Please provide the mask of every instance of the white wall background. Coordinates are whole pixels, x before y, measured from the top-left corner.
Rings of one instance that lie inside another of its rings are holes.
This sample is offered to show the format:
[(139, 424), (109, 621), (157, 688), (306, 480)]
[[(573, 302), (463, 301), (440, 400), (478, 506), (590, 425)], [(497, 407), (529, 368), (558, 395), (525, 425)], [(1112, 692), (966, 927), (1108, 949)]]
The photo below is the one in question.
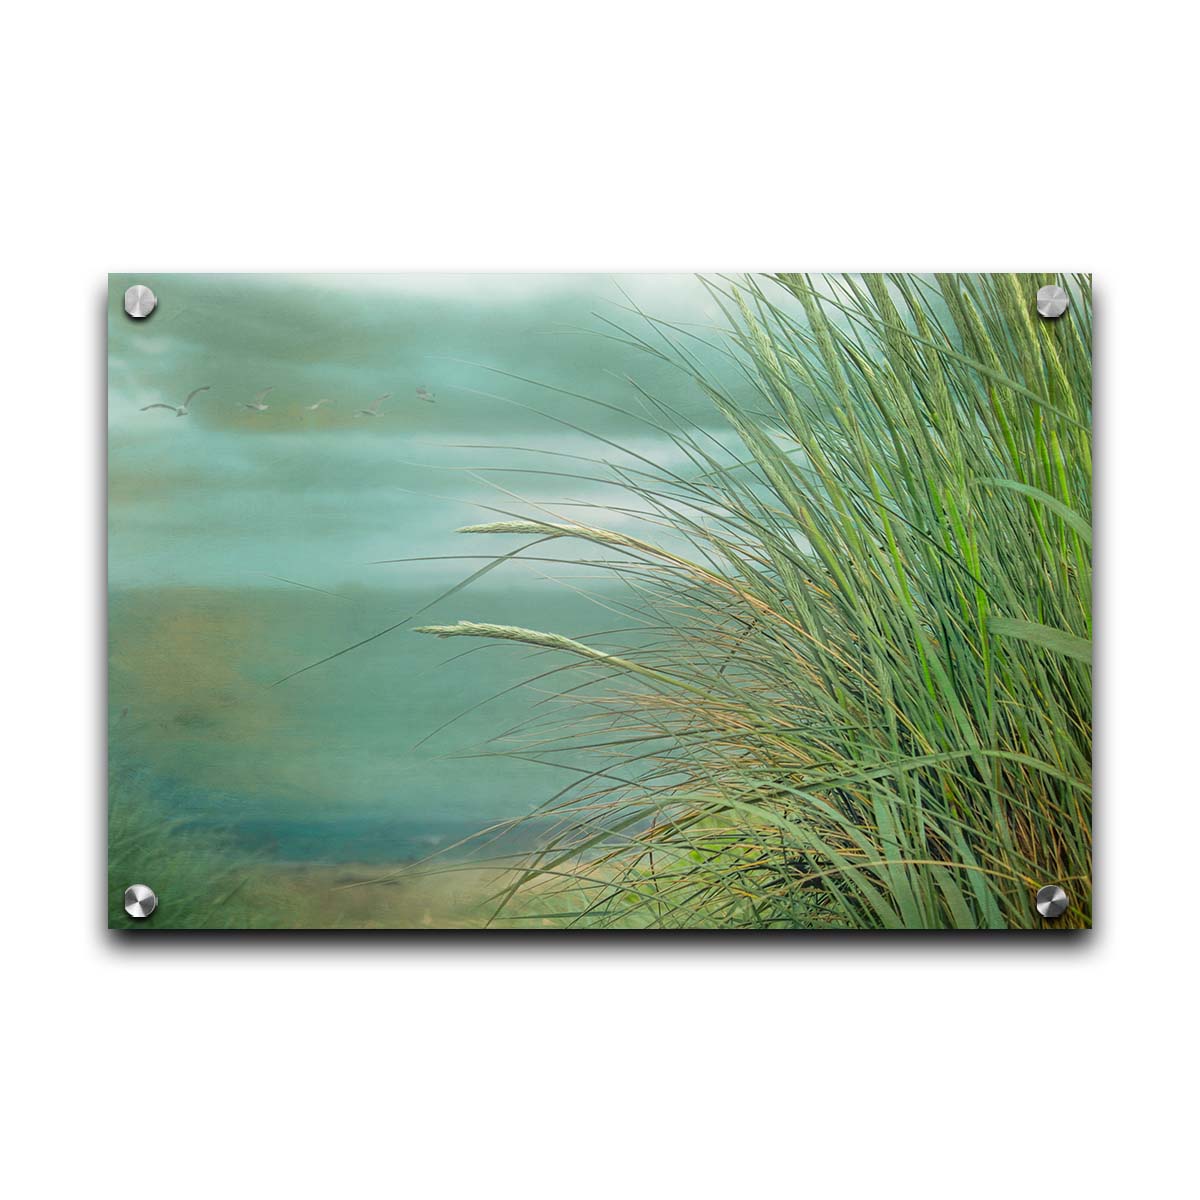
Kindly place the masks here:
[[(1196, 1072), (1193, 966), (1197, 886), (1195, 492), (1197, 441), (1194, 32), (1181, 28), (1185, 7), (1150, 1), (1132, 9), (1086, 3), (738, 4), (229, 4), (23, 5), (7, 13), (1, 80), (5, 133), (3, 545), (5, 928), (3, 1171), (20, 1197), (805, 1195), (958, 1197), (1180, 1195), (1194, 1185), (1188, 1110)], [(1097, 273), (1099, 426), (1098, 930), (1073, 938), (549, 942), (322, 939), (121, 938), (103, 931), (102, 296), (108, 269), (1046, 268)]]

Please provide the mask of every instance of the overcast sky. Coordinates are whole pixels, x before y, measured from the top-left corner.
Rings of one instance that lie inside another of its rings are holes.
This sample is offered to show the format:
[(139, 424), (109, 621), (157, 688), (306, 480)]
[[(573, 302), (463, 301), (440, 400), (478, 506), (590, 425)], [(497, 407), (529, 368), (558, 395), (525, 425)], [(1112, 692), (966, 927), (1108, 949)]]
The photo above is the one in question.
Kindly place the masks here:
[[(646, 336), (651, 329), (628, 305), (706, 337), (722, 318), (710, 295), (694, 276), (486, 275), (157, 275), (111, 276), (109, 305), (110, 577), (114, 587), (198, 583), (245, 587), (276, 573), (318, 585), (379, 580), (372, 559), (452, 551), (446, 540), (457, 525), (487, 518), (486, 505), (518, 510), (505, 488), (565, 519), (586, 512), (570, 505), (614, 498), (603, 486), (542, 475), (514, 475), (511, 468), (590, 472), (586, 463), (554, 461), (554, 452), (617, 459), (620, 452), (568, 427), (577, 426), (664, 461), (677, 453), (638, 413), (650, 414), (631, 381), (707, 426), (720, 424), (699, 389), (654, 357), (620, 343), (606, 319)], [(160, 304), (149, 320), (133, 321), (122, 312), (122, 291), (135, 280), (153, 286)], [(146, 404), (176, 403), (202, 385), (185, 419)], [(377, 418), (355, 415), (382, 393), (391, 393)], [(270, 386), (263, 413), (242, 406)], [(452, 570), (412, 567), (409, 579)], [(433, 392), (435, 404), (417, 398), (418, 387)]]

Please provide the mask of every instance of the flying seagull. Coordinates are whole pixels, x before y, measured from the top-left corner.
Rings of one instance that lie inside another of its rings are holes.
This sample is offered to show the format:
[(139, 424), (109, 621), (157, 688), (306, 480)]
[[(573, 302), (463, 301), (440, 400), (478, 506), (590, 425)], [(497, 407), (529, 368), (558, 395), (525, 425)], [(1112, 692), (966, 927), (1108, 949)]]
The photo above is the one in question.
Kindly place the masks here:
[(313, 404), (305, 406), (307, 411), (316, 411), (323, 405), (331, 403), (331, 400), (327, 398), (322, 398)]
[(358, 411), (357, 415), (364, 415), (374, 417), (380, 415), (380, 411), (382, 402), (390, 398), (392, 394), (386, 393), (376, 398), (370, 406)]
[(431, 392), (424, 386), (417, 386), (415, 395), (418, 399), (428, 403), (435, 403), (435, 394)]
[(210, 390), (210, 386), (203, 386), (190, 392), (181, 406), (177, 406), (164, 403), (156, 403), (142, 407), (142, 412), (157, 408), (167, 409), (174, 412), (177, 417), (183, 417), (188, 415), (188, 407), (195, 396), (200, 393)]
[(270, 406), (264, 402), (265, 397), (274, 390), (273, 386), (256, 393), (252, 402), (243, 402), (242, 407), (259, 412), (263, 412), (268, 410)]

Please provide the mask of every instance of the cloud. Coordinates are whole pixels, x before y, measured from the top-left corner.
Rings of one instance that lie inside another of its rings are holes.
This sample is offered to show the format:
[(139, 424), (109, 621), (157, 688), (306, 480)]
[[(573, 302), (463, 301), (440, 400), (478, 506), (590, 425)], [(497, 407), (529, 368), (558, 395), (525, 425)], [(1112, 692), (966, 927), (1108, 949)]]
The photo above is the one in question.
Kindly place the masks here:
[[(705, 302), (703, 288), (690, 276), (375, 276), (178, 276), (151, 279), (170, 324), (128, 321), (119, 306), (125, 280), (114, 276), (110, 301), (110, 565), (115, 585), (235, 580), (266, 570), (328, 582), (357, 577), (371, 558), (458, 551), (451, 530), (487, 515), (486, 505), (512, 511), (530, 503), (576, 519), (600, 519), (599, 507), (620, 497), (616, 489), (575, 477), (604, 474), (599, 462), (637, 468), (639, 454), (672, 470), (689, 470), (686, 456), (654, 426), (678, 419), (729, 437), (703, 390), (683, 373), (611, 337), (592, 313), (622, 301), (617, 282), (627, 286), (636, 302), (676, 320)], [(176, 403), (201, 384), (212, 388), (195, 400), (186, 419), (142, 407), (160, 401)], [(356, 418), (355, 411), (383, 392), (393, 393), (379, 419)], [(246, 411), (242, 402), (266, 386), (274, 386), (267, 412)], [(418, 384), (437, 392), (436, 405), (415, 398)], [(672, 417), (656, 410), (641, 392), (667, 403)], [(311, 414), (307, 407), (323, 396), (334, 401)]]

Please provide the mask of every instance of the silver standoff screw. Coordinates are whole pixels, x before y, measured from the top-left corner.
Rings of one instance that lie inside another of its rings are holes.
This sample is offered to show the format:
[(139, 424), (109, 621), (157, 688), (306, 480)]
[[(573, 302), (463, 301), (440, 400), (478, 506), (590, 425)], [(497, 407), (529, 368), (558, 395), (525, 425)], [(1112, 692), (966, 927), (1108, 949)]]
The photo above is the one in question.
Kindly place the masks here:
[(1066, 892), (1060, 885), (1046, 885), (1039, 889), (1036, 895), (1036, 907), (1041, 916), (1047, 919), (1055, 919), (1062, 915), (1068, 907), (1068, 897)]
[(149, 316), (157, 306), (157, 299), (154, 292), (147, 286), (138, 284), (130, 287), (124, 293), (124, 307), (127, 314), (132, 318), (141, 319)]
[(126, 888), (124, 895), (124, 908), (129, 916), (138, 919), (148, 918), (155, 910), (158, 902), (155, 892), (145, 884), (135, 884)]
[(1057, 285), (1046, 285), (1039, 289), (1036, 296), (1036, 302), (1037, 310), (1042, 317), (1050, 319), (1058, 318), (1066, 311), (1069, 301), (1068, 293), (1061, 287)]

